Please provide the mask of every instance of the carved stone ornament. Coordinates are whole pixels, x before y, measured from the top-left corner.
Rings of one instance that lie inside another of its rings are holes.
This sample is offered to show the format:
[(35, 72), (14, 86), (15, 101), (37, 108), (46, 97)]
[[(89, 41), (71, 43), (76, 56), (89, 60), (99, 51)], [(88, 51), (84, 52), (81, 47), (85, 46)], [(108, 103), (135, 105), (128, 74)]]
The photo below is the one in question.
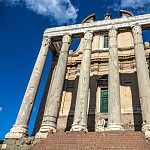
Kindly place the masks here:
[(51, 42), (51, 38), (45, 37), (43, 37), (42, 45), (45, 46), (49, 45), (50, 47), (52, 40)]
[(142, 34), (142, 29), (140, 25), (138, 24), (134, 24), (136, 25), (132, 26), (132, 33), (134, 34), (138, 34), (136, 33)]
[(65, 34), (63, 37), (62, 42), (65, 43), (69, 43), (70, 44), (72, 40), (70, 35), (69, 34)]
[(144, 46), (147, 47), (149, 47), (150, 45), (150, 43), (148, 42), (144, 42)]
[(93, 32), (91, 31), (87, 31), (86, 33), (85, 31), (84, 40), (88, 40), (92, 41), (93, 37)]
[(112, 37), (113, 35), (113, 37), (117, 36), (117, 30), (115, 28), (111, 28), (113, 29), (110, 29), (108, 34), (110, 38), (110, 35)]

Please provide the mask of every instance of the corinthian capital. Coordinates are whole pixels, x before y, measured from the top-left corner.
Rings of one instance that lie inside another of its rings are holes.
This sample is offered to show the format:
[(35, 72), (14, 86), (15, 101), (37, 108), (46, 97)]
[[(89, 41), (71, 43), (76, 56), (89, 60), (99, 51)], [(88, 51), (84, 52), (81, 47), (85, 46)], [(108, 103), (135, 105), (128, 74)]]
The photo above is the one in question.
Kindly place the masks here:
[(93, 37), (93, 32), (91, 31), (86, 31), (84, 35), (84, 40), (88, 40), (92, 41)]
[(117, 29), (113, 28), (109, 30), (108, 36), (111, 37), (116, 37), (117, 35)]
[(51, 39), (52, 38), (47, 37), (43, 37), (42, 45), (44, 46), (48, 46), (46, 45), (50, 46), (52, 42)]
[(72, 40), (70, 35), (69, 34), (65, 34), (63, 37), (62, 42), (65, 43), (69, 43), (70, 44)]
[(142, 30), (141, 25), (137, 24), (136, 24), (132, 26), (132, 33), (134, 34), (138, 34), (136, 33), (142, 34)]

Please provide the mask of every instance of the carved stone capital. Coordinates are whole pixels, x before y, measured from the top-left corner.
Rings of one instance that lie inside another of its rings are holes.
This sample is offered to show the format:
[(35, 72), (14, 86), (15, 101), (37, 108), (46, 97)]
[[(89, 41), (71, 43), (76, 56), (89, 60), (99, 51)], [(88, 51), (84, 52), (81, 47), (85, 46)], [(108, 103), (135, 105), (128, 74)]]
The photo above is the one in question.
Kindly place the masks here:
[(142, 30), (141, 25), (137, 24), (136, 24), (132, 26), (132, 31), (133, 35), (135, 34), (139, 34), (137, 33), (142, 34)]
[(51, 39), (52, 38), (46, 37), (44, 35), (42, 42), (43, 47), (44, 46), (48, 46), (46, 45), (50, 46), (52, 42)]
[(70, 44), (72, 40), (71, 36), (69, 34), (65, 34), (63, 37), (62, 42), (65, 43), (69, 43)]
[(93, 39), (93, 32), (91, 31), (86, 31), (84, 35), (84, 40), (88, 40), (92, 41)]
[(113, 28), (109, 30), (108, 35), (110, 37), (116, 37), (117, 35), (117, 29)]

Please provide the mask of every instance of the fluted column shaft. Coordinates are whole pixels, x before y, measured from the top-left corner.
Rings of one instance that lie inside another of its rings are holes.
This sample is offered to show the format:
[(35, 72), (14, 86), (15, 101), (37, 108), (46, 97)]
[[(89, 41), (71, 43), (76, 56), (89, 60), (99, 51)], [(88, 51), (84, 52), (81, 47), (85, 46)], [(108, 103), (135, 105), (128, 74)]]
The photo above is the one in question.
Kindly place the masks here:
[(117, 38), (117, 30), (115, 28), (111, 28), (113, 29), (110, 29), (108, 34), (109, 38), (109, 60), (108, 83), (108, 126), (106, 130), (123, 130), (123, 127), (121, 125), (121, 111), (120, 94), (120, 86), (119, 73), (118, 56)]
[(44, 115), (41, 127), (39, 131), (36, 135), (36, 138), (43, 138), (47, 137), (48, 132), (56, 132), (56, 125), (58, 114), (58, 112), (61, 100), (63, 87), (65, 76), (67, 64), (68, 55), (68, 51), (71, 43), (71, 38), (69, 34), (65, 34), (62, 41), (62, 46), (59, 57), (55, 72), (55, 76), (54, 76), (52, 84), (49, 86), (51, 87), (49, 90), (46, 104), (45, 109)]
[(132, 27), (132, 32), (134, 41), (135, 57), (137, 69), (137, 73), (138, 83), (140, 99), (142, 112), (143, 123), (142, 130), (145, 131), (145, 134), (150, 137), (150, 82), (148, 70), (148, 66), (146, 60), (144, 49), (143, 41), (142, 36), (142, 30), (140, 25), (137, 24)]
[(24, 97), (19, 111), (17, 119), (15, 124), (11, 130), (6, 136), (5, 138), (20, 138), (27, 135), (28, 133), (28, 124), (30, 119), (31, 113), (35, 99), (38, 89), (41, 78), (45, 63), (48, 52), (49, 47), (51, 43), (51, 41), (49, 38), (45, 37), (43, 39), (41, 48), (36, 61), (34, 68), (29, 81)]
[(81, 64), (80, 71), (79, 81), (77, 95), (75, 110), (73, 125), (72, 126), (71, 131), (86, 131), (87, 133), (87, 112), (88, 104), (89, 86), (90, 73), (91, 55), (92, 43), (93, 37), (93, 33), (88, 31), (88, 32), (85, 33), (84, 38), (83, 52)]

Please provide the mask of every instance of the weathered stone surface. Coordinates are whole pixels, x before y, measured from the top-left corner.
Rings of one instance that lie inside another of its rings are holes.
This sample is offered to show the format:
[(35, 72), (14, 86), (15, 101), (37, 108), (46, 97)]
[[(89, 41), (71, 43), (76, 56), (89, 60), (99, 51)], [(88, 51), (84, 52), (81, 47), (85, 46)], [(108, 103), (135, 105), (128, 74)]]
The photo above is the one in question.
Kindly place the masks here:
[(137, 67), (137, 74), (139, 90), (140, 99), (142, 112), (143, 124), (142, 129), (145, 133), (146, 137), (150, 137), (150, 82), (148, 68), (145, 55), (143, 42), (142, 35), (142, 30), (140, 25), (139, 24), (135, 24), (132, 28), (132, 32), (134, 40), (135, 56), (136, 63)]
[(34, 127), (33, 132), (32, 134), (35, 135), (39, 130), (41, 126), (43, 117), (44, 116), (44, 112), (47, 98), (48, 94), (48, 90), (49, 92), (51, 87), (49, 86), (52, 85), (53, 79), (55, 75), (56, 65), (57, 65), (58, 57), (56, 54), (53, 54), (52, 59), (51, 65), (48, 75), (46, 82), (46, 83), (43, 94), (40, 105), (38, 113)]
[(14, 139), (6, 139), (4, 142), (4, 143), (1, 148), (3, 150), (23, 150), (27, 149), (33, 144), (34, 138), (35, 137), (30, 137), (24, 138), (25, 137), (17, 139), (16, 138)]
[(147, 15), (133, 16), (134, 17), (121, 18), (108, 20), (98, 21), (90, 23), (82, 24), (72, 25), (64, 27), (57, 27), (46, 29), (44, 35), (47, 36), (53, 37), (53, 39), (58, 40), (66, 33), (69, 33), (74, 36), (77, 34), (82, 34), (80, 36), (88, 30), (91, 31), (96, 32), (104, 30), (109, 30), (113, 27), (118, 28), (129, 28), (136, 23), (139, 23), (141, 25), (147, 25), (149, 28), (150, 30), (150, 14), (145, 14)]
[(48, 132), (56, 132), (56, 125), (58, 113), (58, 111), (60, 104), (62, 93), (65, 76), (67, 64), (68, 51), (70, 46), (71, 40), (71, 38), (69, 34), (65, 35), (64, 36), (62, 42), (63, 42), (59, 57), (58, 62), (56, 68), (55, 75), (52, 83), (50, 86), (49, 92), (48, 95), (46, 104), (45, 109), (44, 115), (42, 123), (40, 130), (36, 135), (36, 138), (44, 138), (47, 136)]
[(39, 85), (41, 77), (45, 63), (48, 52), (49, 47), (51, 43), (51, 39), (44, 37), (43, 39), (41, 48), (38, 56), (32, 73), (23, 99), (15, 124), (11, 130), (6, 136), (5, 138), (20, 138), (24, 136), (27, 136), (28, 132), (28, 125), (31, 113), (35, 99), (36, 94), (38, 90)]
[(118, 56), (117, 39), (117, 30), (114, 28), (112, 28), (109, 32), (108, 37), (109, 35), (109, 63), (108, 80), (108, 126), (106, 130), (123, 130), (123, 127), (121, 125), (121, 112), (120, 95), (120, 88), (119, 73)]
[(87, 133), (87, 115), (88, 99), (89, 83), (90, 73), (91, 55), (92, 44), (93, 34), (92, 32), (86, 32), (84, 36), (83, 54), (82, 59), (80, 71), (80, 75), (79, 80), (78, 89), (76, 103), (74, 119), (73, 124), (71, 130), (72, 131), (86, 131)]

